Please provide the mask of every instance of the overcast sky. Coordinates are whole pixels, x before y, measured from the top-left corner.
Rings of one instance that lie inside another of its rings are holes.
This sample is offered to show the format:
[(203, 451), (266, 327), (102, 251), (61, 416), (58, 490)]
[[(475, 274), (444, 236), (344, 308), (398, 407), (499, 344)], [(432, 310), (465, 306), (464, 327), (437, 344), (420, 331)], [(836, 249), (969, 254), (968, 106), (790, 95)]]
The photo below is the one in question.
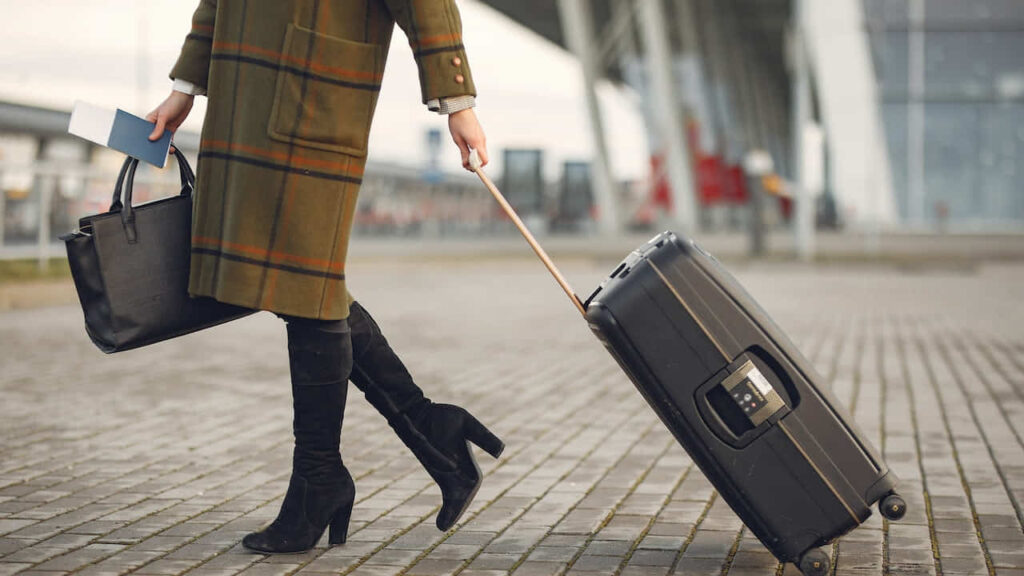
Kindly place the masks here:
[[(197, 0), (0, 0), (0, 38), (0, 99), (69, 110), (76, 98), (144, 115), (164, 98), (171, 87), (167, 76), (185, 36)], [(464, 39), (478, 89), (478, 113), (487, 134), (493, 156), (503, 147), (538, 147), (548, 150), (548, 177), (556, 177), (561, 160), (589, 159), (591, 149), (579, 67), (573, 57), (475, 0), (459, 0), (464, 24)], [(427, 112), (420, 99), (416, 70), (408, 44), (400, 31), (396, 31), (371, 136), (370, 158), (419, 165), (424, 159), (425, 130), (433, 126), (447, 128), (442, 118)], [(642, 124), (628, 94), (605, 86), (600, 92), (614, 169), (618, 178), (640, 178), (647, 168), (647, 152)], [(206, 103), (199, 97), (185, 129), (199, 130)], [(457, 152), (452, 144), (443, 160), (445, 169), (459, 169)]]

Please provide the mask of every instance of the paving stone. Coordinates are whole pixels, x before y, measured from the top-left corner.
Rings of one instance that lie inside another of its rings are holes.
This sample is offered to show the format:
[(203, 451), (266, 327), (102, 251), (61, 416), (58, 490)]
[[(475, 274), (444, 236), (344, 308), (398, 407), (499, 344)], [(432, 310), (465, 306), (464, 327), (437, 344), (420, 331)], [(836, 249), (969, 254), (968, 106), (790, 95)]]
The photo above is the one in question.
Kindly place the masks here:
[(464, 545), (443, 543), (431, 550), (428, 556), (429, 559), (439, 559), (466, 560), (471, 558), (479, 552), (480, 547), (476, 545)]
[(565, 563), (526, 561), (517, 567), (512, 573), (515, 576), (557, 576), (562, 573), (565, 567)]
[[(397, 576), (404, 573), (405, 568), (391, 566), (385, 566), (362, 564), (351, 574), (370, 576)], [(304, 569), (295, 574), (322, 574), (325, 576), (332, 573), (321, 573), (309, 572)]]
[(677, 551), (682, 548), (686, 539), (681, 536), (661, 536), (648, 533), (641, 541), (638, 547), (641, 549), (656, 550), (666, 550)]
[(238, 573), (247, 576), (285, 576), (299, 569), (300, 564), (284, 563), (256, 563), (246, 568)]
[[(507, 451), (497, 462), (477, 451), (486, 481), (458, 527), (444, 534), (433, 526), (441, 494), (383, 420), (358, 394), (350, 393), (342, 441), (346, 463), (357, 477), (358, 497), (347, 544), (292, 555), (268, 556), (247, 552), (239, 544), (244, 535), (267, 524), (280, 508), (290, 463), (291, 421), (285, 334), (279, 318), (264, 313), (126, 355), (99, 356), (81, 330), (80, 311), (75, 306), (0, 313), (0, 348), (11, 354), (0, 377), (0, 452), (0, 573), (58, 573), (218, 576), (450, 574), (481, 576), (537, 574), (647, 576), (720, 576), (728, 560), (727, 576), (775, 576), (778, 563), (740, 522), (642, 400), (614, 362), (562, 301), (538, 295), (543, 271), (528, 260), (466, 265), (441, 261), (364, 264), (358, 288), (393, 344), (433, 399), (463, 404), (506, 441)], [(1000, 575), (1024, 576), (1024, 538), (1017, 511), (1024, 491), (1024, 383), (1024, 311), (1008, 286), (1024, 285), (1024, 265), (1010, 264), (965, 274), (940, 270), (917, 275), (868, 266), (858, 270), (755, 264), (736, 268), (739, 278), (802, 348), (902, 480), (899, 490), (911, 507), (904, 521), (887, 524), (876, 514), (839, 543), (835, 576), (916, 575), (936, 574), (935, 548), (943, 576), (987, 573), (986, 553)], [(564, 268), (577, 285), (591, 285), (608, 271), (580, 260)], [(412, 296), (429, 285), (432, 306)], [(795, 566), (784, 565), (782, 576), (797, 576)]]
[(968, 558), (944, 557), (940, 559), (940, 565), (944, 574), (951, 572), (959, 573), (968, 572), (987, 572), (988, 570), (984, 558)]
[(970, 532), (974, 530), (974, 523), (968, 518), (937, 518), (933, 521), (934, 529), (938, 532)]
[(644, 566), (661, 566), (667, 568), (671, 567), (676, 557), (676, 552), (664, 550), (636, 550), (632, 555), (629, 561), (629, 565)]
[(23, 548), (6, 556), (1, 560), (4, 562), (29, 562), (34, 564), (58, 556), (67, 552), (67, 548), (59, 548), (35, 545)]
[(735, 541), (736, 534), (730, 532), (712, 531), (698, 532), (691, 541), (683, 553), (685, 557), (714, 558), (725, 558)]
[(889, 560), (891, 564), (926, 564), (934, 561), (933, 553), (931, 549), (909, 548), (901, 548), (890, 549), (889, 554)]
[(318, 573), (329, 573), (338, 574), (346, 571), (359, 563), (359, 558), (350, 556), (335, 556), (325, 553), (307, 564), (303, 569)]
[(712, 576), (721, 574), (724, 560), (710, 558), (684, 557), (680, 559), (672, 574), (699, 576)]
[(625, 556), (632, 547), (631, 541), (611, 540), (593, 540), (586, 546), (586, 553), (592, 555), (615, 556)]
[(408, 566), (421, 555), (421, 552), (416, 550), (394, 550), (386, 548), (375, 553), (366, 560), (365, 564), (377, 565)]
[(1017, 552), (1003, 552), (993, 551), (989, 553), (992, 560), (993, 565), (999, 568), (1015, 568), (1024, 567), (1024, 548)]
[(766, 568), (773, 569), (778, 566), (778, 561), (772, 554), (766, 551), (746, 551), (740, 550), (733, 558), (730, 565), (730, 573), (739, 568)]
[(663, 576), (668, 572), (668, 568), (659, 566), (633, 565), (628, 565), (620, 572), (620, 576)]
[(38, 520), (28, 519), (0, 518), (0, 535), (17, 531), (27, 526), (35, 524)]
[(24, 539), (8, 538), (0, 538), (0, 556), (6, 555), (33, 544), (33, 542)]
[(461, 560), (441, 559), (424, 559), (411, 566), (407, 573), (411, 576), (443, 576), (452, 574), (464, 564)]
[(541, 562), (554, 562), (567, 563), (573, 559), (579, 552), (578, 548), (562, 546), (561, 547), (539, 546), (532, 550), (527, 558), (528, 561)]
[(507, 572), (509, 570), (519, 562), (520, 556), (511, 554), (496, 554), (482, 553), (475, 558), (469, 566), (470, 569), (483, 571), (496, 570)]
[(583, 554), (573, 563), (572, 567), (574, 571), (595, 571), (609, 573), (615, 571), (624, 559), (619, 556), (606, 556), (587, 554)]
[(1001, 540), (986, 541), (985, 544), (990, 552), (998, 552), (1009, 553), (1018, 552), (1024, 549), (1024, 537), (1019, 539), (1009, 540)]

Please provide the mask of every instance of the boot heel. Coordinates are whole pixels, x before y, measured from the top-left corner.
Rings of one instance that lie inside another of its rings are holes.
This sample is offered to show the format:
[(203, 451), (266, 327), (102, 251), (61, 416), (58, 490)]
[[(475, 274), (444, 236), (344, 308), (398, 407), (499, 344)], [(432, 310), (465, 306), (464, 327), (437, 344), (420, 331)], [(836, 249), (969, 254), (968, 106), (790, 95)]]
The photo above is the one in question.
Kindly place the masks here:
[(347, 504), (343, 504), (335, 513), (329, 525), (329, 534), (328, 545), (344, 544), (347, 539), (347, 534), (354, 502), (348, 502)]
[(503, 442), (474, 417), (470, 415), (466, 421), (464, 431), (466, 438), (496, 459), (499, 458), (505, 447)]

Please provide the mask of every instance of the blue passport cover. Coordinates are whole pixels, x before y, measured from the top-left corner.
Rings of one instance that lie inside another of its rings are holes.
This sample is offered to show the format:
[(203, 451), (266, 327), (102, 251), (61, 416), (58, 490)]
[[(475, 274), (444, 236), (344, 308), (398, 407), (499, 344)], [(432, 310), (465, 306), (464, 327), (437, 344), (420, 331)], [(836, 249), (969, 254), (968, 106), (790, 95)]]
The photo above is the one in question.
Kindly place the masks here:
[(107, 147), (120, 151), (161, 168), (165, 166), (171, 142), (172, 133), (167, 129), (157, 141), (151, 141), (147, 138), (153, 131), (155, 124), (117, 108)]

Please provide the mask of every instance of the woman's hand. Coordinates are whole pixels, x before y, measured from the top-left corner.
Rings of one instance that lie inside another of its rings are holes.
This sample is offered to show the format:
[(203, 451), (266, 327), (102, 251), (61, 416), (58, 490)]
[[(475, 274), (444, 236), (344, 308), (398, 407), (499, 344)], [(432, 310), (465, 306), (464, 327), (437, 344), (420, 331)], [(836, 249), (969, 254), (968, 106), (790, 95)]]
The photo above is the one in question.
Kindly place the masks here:
[(177, 91), (172, 91), (170, 95), (156, 108), (144, 118), (148, 121), (156, 123), (156, 127), (148, 138), (152, 141), (159, 139), (166, 129), (173, 133), (186, 119), (193, 105), (194, 96)]
[(472, 108), (450, 114), (448, 120), (450, 132), (454, 141), (461, 151), (463, 168), (473, 171), (469, 161), (470, 149), (478, 150), (482, 166), (486, 166), (488, 162), (488, 155), (486, 145), (486, 137)]

